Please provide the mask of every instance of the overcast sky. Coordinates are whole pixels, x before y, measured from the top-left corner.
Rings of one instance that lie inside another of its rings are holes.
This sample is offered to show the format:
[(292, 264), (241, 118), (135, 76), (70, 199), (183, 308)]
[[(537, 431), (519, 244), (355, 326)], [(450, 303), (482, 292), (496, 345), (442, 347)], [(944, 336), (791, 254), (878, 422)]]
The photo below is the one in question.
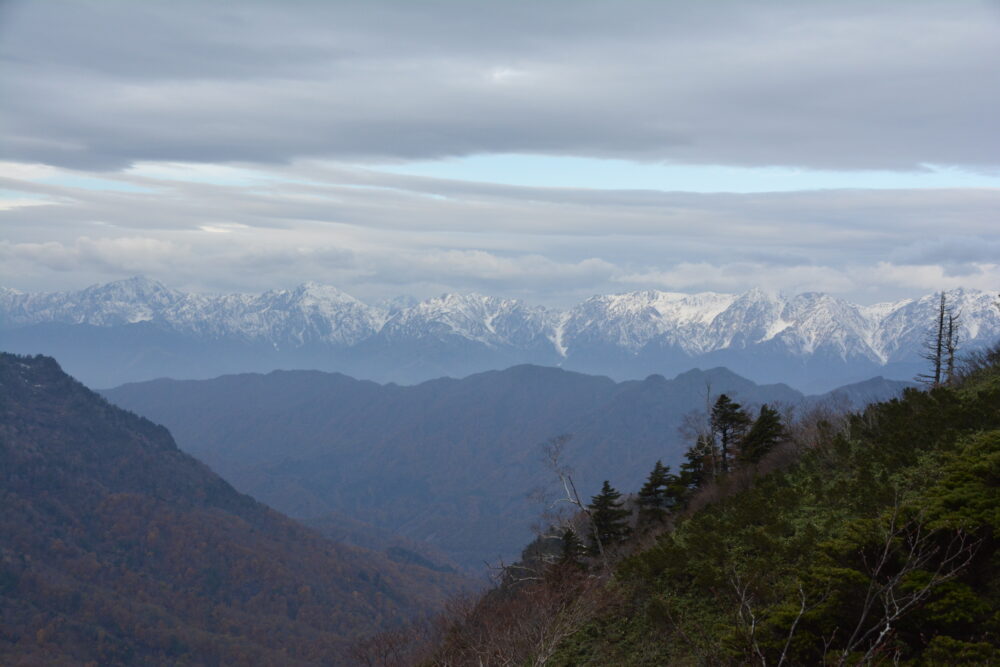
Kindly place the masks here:
[(255, 291), (313, 280), (333, 284), (363, 299), (475, 291), (561, 306), (594, 294), (642, 289), (741, 291), (753, 286), (788, 292), (827, 291), (868, 304), (957, 286), (1000, 290), (1000, 8), (998, 2), (669, 2), (665, 1), (241, 2), (0, 0), (0, 285), (27, 290), (71, 289), (141, 273), (178, 288), (200, 291)]

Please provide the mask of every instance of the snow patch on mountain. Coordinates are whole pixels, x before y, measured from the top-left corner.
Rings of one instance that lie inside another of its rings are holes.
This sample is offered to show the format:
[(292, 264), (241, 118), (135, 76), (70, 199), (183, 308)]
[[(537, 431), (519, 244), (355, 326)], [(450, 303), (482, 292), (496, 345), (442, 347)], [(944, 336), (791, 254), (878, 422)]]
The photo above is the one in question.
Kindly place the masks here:
[(558, 355), (566, 359), (568, 350), (565, 344), (565, 328), (570, 316), (569, 313), (560, 313), (556, 318), (555, 325), (551, 332), (547, 337), (554, 347)]
[(386, 340), (395, 340), (432, 338), (443, 339), (454, 336), (482, 343), (490, 347), (527, 345), (545, 334), (550, 320), (546, 309), (527, 305), (520, 301), (476, 294), (461, 295), (455, 294), (445, 294), (398, 311), (386, 320), (379, 333)]
[[(880, 364), (918, 358), (938, 307), (939, 294), (863, 307), (820, 292), (787, 296), (754, 288), (739, 295), (709, 292), (694, 294), (649, 290), (593, 297), (563, 312), (530, 305), (518, 300), (473, 294), (447, 294), (420, 302), (408, 298), (370, 306), (332, 286), (313, 283), (256, 294), (203, 295), (178, 292), (146, 278), (138, 277), (70, 292), (36, 294), (0, 287), (0, 326), (8, 328), (50, 322), (106, 327), (147, 322), (182, 334), (215, 339), (234, 338), (280, 348), (320, 344), (349, 348), (371, 340), (391, 345), (417, 341), (471, 341), (493, 349), (551, 354), (553, 362), (608, 349), (619, 355), (638, 355), (649, 350), (671, 350), (693, 358), (719, 350), (766, 350), (804, 359), (815, 355)], [(960, 335), (963, 346), (1000, 337), (1000, 312), (991, 293), (959, 289), (947, 293), (948, 302), (960, 316)]]

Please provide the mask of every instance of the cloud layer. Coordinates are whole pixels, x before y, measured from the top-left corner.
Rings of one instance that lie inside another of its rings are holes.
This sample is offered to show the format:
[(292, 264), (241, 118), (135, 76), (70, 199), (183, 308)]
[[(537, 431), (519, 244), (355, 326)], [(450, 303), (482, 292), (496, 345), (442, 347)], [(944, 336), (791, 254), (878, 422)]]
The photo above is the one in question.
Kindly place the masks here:
[(607, 2), (558, 0), (550, 2), (124, 2), (51, 0), (44, 3), (14, 1), (5, 5), (0, 36), (0, 56), (8, 63), (0, 74), (7, 158), (89, 168), (119, 168), (138, 160), (286, 162), (301, 158), (383, 161), (488, 153), (541, 153), (732, 165), (786, 165), (817, 168), (919, 169), (925, 163), (998, 167), (1000, 90), (995, 84), (1000, 66), (1000, 10), (988, 2), (788, 3)]
[(959, 285), (995, 290), (999, 282), (998, 188), (816, 190), (749, 194), (520, 186), (388, 173), (389, 167), (453, 156), (548, 155), (726, 167), (905, 171), (941, 167), (1000, 174), (1000, 10), (990, 2), (695, 2), (562, 0), (546, 2), (255, 2), (8, 0), (0, 10), (0, 274), (0, 284), (27, 289), (58, 289), (142, 272), (185, 289), (258, 290), (310, 280), (328, 281), (364, 298), (475, 290), (561, 305), (595, 293), (644, 288), (734, 291), (753, 285), (791, 291), (824, 290), (868, 302)]
[[(706, 194), (533, 188), (430, 179), (327, 164), (302, 164), (265, 171), (215, 171), (217, 183), (163, 176), (185, 173), (181, 165), (138, 166), (115, 177), (120, 189), (94, 189), (44, 183), (53, 176), (31, 179), (0, 178), (0, 187), (29, 191), (40, 200), (0, 212), (6, 239), (0, 243), (0, 281), (7, 285), (57, 287), (143, 272), (179, 287), (202, 289), (260, 289), (312, 279), (330, 282), (364, 298), (378, 299), (403, 293), (426, 296), (448, 290), (511, 294), (538, 302), (565, 303), (600, 292), (646, 288), (733, 291), (753, 285), (789, 291), (829, 291), (871, 301), (958, 285), (992, 290), (1000, 281), (997, 254), (996, 212), (1000, 209), (1000, 190), (872, 190), (747, 194)], [(206, 170), (195, 168), (188, 178), (207, 179)]]

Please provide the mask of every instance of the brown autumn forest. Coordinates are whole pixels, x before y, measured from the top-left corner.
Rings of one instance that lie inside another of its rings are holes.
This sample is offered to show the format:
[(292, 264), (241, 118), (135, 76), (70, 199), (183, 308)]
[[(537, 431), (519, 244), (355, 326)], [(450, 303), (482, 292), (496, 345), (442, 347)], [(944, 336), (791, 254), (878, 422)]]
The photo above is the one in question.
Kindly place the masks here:
[(431, 610), (467, 582), (459, 575), (393, 562), (381, 554), (333, 543), (231, 488), (205, 466), (177, 449), (166, 429), (113, 406), (66, 375), (51, 358), (0, 355), (0, 477), (3, 481), (0, 531), (0, 662), (7, 664), (329, 664), (355, 638)]

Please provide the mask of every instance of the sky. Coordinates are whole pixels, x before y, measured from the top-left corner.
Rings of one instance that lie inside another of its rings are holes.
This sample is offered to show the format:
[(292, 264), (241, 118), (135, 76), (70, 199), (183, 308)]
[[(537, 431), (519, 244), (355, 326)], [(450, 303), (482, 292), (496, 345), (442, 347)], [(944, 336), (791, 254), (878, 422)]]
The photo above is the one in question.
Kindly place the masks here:
[(308, 1), (0, 0), (0, 285), (28, 291), (66, 290), (141, 274), (192, 292), (255, 292), (317, 280), (366, 300), (475, 291), (561, 307), (597, 294), (647, 289), (738, 292), (754, 286), (787, 293), (819, 290), (868, 304), (958, 287), (1000, 291), (1000, 3), (993, 1), (686, 2), (623, 0)]

